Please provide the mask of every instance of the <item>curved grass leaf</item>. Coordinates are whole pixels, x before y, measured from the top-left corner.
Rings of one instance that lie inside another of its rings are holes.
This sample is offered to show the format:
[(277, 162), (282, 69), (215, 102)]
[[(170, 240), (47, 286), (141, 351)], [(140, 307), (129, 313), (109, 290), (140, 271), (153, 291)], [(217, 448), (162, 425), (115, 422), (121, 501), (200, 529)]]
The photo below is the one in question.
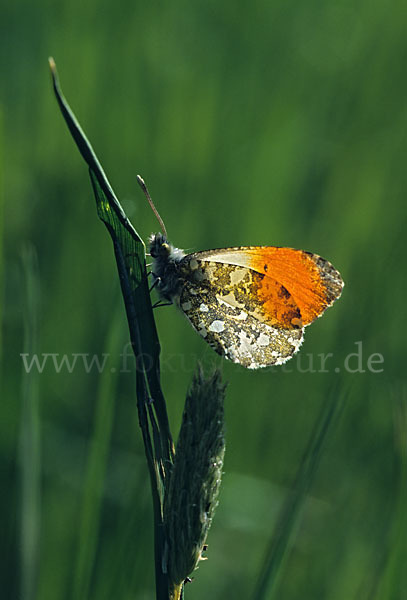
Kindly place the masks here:
[(131, 341), (136, 360), (137, 379), (136, 378), (139, 419), (151, 481), (154, 511), (156, 588), (157, 598), (164, 599), (168, 597), (168, 578), (162, 568), (165, 543), (163, 519), (163, 503), (165, 483), (171, 469), (174, 455), (174, 449), (169, 426), (165, 402), (160, 383), (160, 366), (159, 361), (160, 347), (151, 305), (145, 260), (145, 245), (125, 214), (91, 146), (63, 94), (60, 86), (55, 63), (51, 57), (49, 61), (54, 91), (64, 119), (81, 154), (89, 168), (90, 176), (96, 200), (98, 215), (106, 226), (112, 239), (129, 328)]

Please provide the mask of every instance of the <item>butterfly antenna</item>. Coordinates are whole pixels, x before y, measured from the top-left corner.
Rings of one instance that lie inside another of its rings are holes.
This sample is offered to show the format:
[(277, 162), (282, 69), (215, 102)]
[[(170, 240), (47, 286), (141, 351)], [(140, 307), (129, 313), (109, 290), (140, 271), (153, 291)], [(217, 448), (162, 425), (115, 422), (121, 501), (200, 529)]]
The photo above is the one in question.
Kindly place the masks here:
[(143, 179), (140, 175), (136, 176), (138, 183), (142, 189), (159, 223), (161, 229), (165, 237), (167, 237), (167, 233), (166, 228), (163, 221), (156, 208), (152, 200), (149, 192), (144, 180)]

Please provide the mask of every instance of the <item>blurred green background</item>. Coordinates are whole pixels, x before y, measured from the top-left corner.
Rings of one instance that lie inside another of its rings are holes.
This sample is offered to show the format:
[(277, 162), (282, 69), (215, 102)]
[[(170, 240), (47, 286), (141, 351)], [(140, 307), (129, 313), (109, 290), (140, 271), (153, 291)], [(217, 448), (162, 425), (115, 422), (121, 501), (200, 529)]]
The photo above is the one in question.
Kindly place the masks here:
[[(299, 463), (318, 415), (333, 389), (346, 392), (345, 408), (330, 435), (271, 597), (283, 600), (326, 598), (330, 600), (406, 598), (407, 529), (405, 331), (404, 251), (406, 244), (407, 15), (404, 3), (296, 1), (131, 3), (96, 2), (28, 2), (24, 0), (1, 8), (0, 191), (0, 273), (2, 292), (0, 459), (2, 529), (1, 594), (5, 599), (148, 599), (154, 595), (152, 520), (149, 483), (137, 418), (132, 360), (122, 363), (128, 336), (110, 238), (97, 217), (87, 170), (69, 135), (51, 91), (47, 56), (55, 56), (64, 92), (91, 141), (128, 216), (144, 239), (158, 226), (135, 180), (138, 172), (144, 176), (174, 244), (191, 251), (234, 245), (286, 245), (316, 252), (332, 261), (347, 282), (342, 299), (308, 330), (300, 354), (284, 368), (253, 372), (223, 362), (224, 377), (229, 383), (226, 406), (227, 444), (224, 483), (209, 540), (208, 558), (186, 590), (186, 598), (249, 598), (262, 566), (282, 502), (290, 492)], [(198, 358), (208, 365), (222, 363), (172, 307), (155, 311), (163, 359), (162, 377), (174, 438), (179, 428), (185, 394)], [(64, 364), (58, 373), (50, 357), (42, 370), (25, 371), (21, 353), (73, 358), (73, 354), (109, 355), (102, 375), (94, 368), (87, 373), (80, 355), (70, 373)], [(332, 353), (321, 370), (320, 354)]]

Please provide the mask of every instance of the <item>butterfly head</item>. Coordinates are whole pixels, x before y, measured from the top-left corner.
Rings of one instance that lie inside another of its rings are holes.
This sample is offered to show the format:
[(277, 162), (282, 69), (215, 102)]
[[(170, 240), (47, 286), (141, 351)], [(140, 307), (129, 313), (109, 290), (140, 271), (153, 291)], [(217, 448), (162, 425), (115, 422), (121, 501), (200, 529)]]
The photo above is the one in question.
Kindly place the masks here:
[(156, 233), (150, 235), (149, 242), (149, 253), (153, 259), (152, 272), (155, 279), (158, 279), (157, 288), (161, 296), (168, 300), (174, 301), (174, 298), (179, 295), (179, 291), (182, 281), (179, 268), (179, 264), (185, 256), (183, 250), (175, 247), (169, 242), (164, 234), (160, 233)]
[(181, 249), (175, 247), (170, 243), (168, 241), (165, 235), (159, 232), (152, 234), (149, 239), (149, 252), (151, 256), (155, 259), (155, 262), (159, 261), (164, 262), (180, 262), (184, 258), (185, 254)]
[(149, 242), (149, 253), (155, 260), (160, 258), (164, 259), (169, 257), (171, 250), (171, 245), (169, 244), (165, 235), (161, 233), (156, 233), (150, 235)]

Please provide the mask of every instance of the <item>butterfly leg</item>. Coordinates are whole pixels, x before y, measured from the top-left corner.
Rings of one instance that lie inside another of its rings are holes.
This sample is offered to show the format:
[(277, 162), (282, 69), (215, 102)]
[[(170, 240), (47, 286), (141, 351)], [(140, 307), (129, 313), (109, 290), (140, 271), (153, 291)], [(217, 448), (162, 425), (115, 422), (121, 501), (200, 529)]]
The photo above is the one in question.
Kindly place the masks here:
[(151, 292), (161, 280), (161, 278), (160, 277), (156, 277), (153, 273), (151, 273), (155, 278), (154, 282), (152, 284), (149, 289), (150, 294)]
[(159, 307), (172, 305), (172, 302), (164, 302), (160, 300), (153, 304), (152, 307), (154, 309)]
[[(150, 294), (154, 288), (161, 282), (161, 278), (157, 276), (152, 272), (148, 274), (150, 274), (154, 277), (155, 277), (154, 281), (150, 287), (149, 290)], [(173, 303), (169, 301), (167, 302), (166, 302), (161, 299), (160, 299), (152, 305), (153, 309), (158, 307), (171, 305)]]

